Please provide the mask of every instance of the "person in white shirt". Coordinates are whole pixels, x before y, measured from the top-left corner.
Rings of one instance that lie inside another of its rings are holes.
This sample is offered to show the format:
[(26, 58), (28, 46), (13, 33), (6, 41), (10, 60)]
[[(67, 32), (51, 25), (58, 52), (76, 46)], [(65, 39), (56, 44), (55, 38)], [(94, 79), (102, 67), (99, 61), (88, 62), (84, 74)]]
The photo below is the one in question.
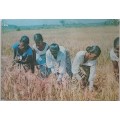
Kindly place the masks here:
[(120, 48), (119, 43), (119, 37), (117, 37), (116, 39), (115, 37), (114, 44), (114, 45), (110, 52), (110, 58), (113, 64), (114, 72), (116, 80), (119, 81), (119, 46)]
[(41, 34), (38, 33), (34, 35), (34, 39), (35, 43), (33, 46), (33, 49), (35, 53), (35, 57), (34, 55), (35, 59), (36, 64), (40, 67), (38, 67), (40, 71), (41, 76), (44, 78), (44, 77), (48, 77), (48, 76), (50, 73), (51, 72), (50, 69), (47, 68), (46, 63), (46, 53), (49, 48), (48, 44), (44, 42), (43, 43), (43, 38)]
[(67, 56), (68, 58), (66, 50), (63, 46), (59, 46), (58, 44), (54, 43), (52, 44), (51, 44), (49, 49), (46, 53), (46, 61), (47, 67), (51, 69), (51, 71), (57, 78), (58, 83), (61, 83), (62, 81), (62, 79), (66, 72), (67, 73), (70, 75), (69, 73), (71, 73), (71, 78), (72, 76), (71, 65), (71, 60), (69, 60), (70, 64), (69, 62), (69, 69), (70, 67), (69, 71), (71, 71), (71, 72), (67, 72), (68, 68), (67, 70), (68, 61), (66, 60), (68, 60)]
[(86, 49), (86, 51), (79, 51), (76, 55), (73, 62), (72, 66), (73, 78), (74, 78), (81, 81), (82, 85), (85, 88), (88, 84), (89, 86), (89, 90), (92, 91), (93, 89), (93, 85), (95, 77), (96, 71), (97, 58), (98, 58), (101, 53), (101, 48), (100, 50), (99, 46), (88, 46)]

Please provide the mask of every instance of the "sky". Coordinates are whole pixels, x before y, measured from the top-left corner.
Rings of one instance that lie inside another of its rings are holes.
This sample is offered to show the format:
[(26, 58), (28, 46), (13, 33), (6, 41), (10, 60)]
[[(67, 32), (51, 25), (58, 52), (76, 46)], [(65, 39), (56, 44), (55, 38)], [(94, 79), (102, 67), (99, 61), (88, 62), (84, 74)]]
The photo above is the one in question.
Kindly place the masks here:
[[(60, 20), (63, 20), (61, 19), (5, 19), (5, 21), (7, 24), (21, 26), (26, 26), (37, 25), (41, 25), (45, 24), (50, 25), (60, 25)], [(87, 23), (96, 23), (103, 22), (107, 19), (67, 19), (68, 22), (77, 22), (86, 24)]]

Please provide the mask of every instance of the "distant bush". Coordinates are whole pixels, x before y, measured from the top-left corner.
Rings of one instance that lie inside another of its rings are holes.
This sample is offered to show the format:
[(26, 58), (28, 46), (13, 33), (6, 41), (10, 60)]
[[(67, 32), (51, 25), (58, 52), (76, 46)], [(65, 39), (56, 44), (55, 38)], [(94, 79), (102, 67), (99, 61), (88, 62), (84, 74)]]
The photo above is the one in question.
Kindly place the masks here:
[(17, 28), (16, 31), (21, 31), (21, 29), (19, 28)]
[(110, 19), (104, 22), (106, 23), (103, 24), (108, 25), (113, 25), (118, 26), (120, 22), (120, 20), (118, 19)]

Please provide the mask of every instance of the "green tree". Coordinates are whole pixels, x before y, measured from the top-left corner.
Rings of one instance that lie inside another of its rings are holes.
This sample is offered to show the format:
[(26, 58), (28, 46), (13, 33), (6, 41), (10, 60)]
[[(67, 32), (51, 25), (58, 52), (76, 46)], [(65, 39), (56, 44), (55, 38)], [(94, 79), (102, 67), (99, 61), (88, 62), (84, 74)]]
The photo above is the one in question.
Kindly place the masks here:
[(17, 31), (21, 31), (21, 29), (19, 27), (15, 30)]
[(60, 24), (61, 22), (62, 26), (65, 26), (66, 22), (65, 24), (65, 20), (60, 20)]
[(6, 29), (7, 29), (8, 25), (6, 21), (7, 20), (2, 20), (1, 23), (2, 27), (1, 25), (2, 31), (2, 33), (5, 33)]

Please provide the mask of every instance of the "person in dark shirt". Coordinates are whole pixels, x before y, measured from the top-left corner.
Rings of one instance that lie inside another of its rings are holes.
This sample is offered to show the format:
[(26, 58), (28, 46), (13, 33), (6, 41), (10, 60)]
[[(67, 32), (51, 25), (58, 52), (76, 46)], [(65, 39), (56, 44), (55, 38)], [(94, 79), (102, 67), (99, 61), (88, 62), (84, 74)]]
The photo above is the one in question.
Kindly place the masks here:
[(13, 65), (17, 63), (24, 66), (22, 67), (24, 68), (26, 72), (30, 69), (31, 69), (32, 73), (34, 73), (34, 69), (33, 58), (33, 54), (32, 49), (29, 45), (29, 37), (25, 36), (22, 36), (20, 40), (20, 42), (16, 42), (15, 45), (14, 43), (12, 47), (14, 52), (13, 59)]

